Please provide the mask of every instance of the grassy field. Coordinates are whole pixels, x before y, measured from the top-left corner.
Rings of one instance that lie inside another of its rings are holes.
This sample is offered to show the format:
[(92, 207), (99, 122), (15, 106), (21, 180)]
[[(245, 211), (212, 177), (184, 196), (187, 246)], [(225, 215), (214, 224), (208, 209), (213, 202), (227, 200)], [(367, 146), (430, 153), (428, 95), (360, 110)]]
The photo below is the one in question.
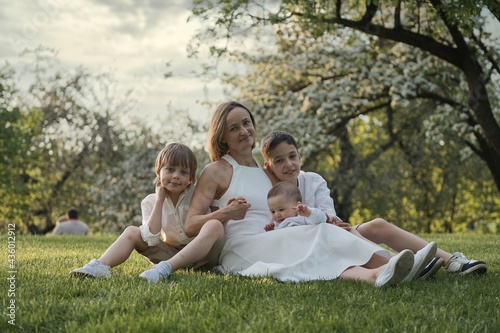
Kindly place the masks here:
[(500, 332), (500, 295), (499, 291), (500, 236), (463, 234), (465, 235), (422, 235), (425, 239), (437, 241), (441, 248), (450, 251), (463, 251), (468, 257), (484, 260), (489, 264), (488, 274), (481, 276), (458, 276), (441, 271), (431, 281), (417, 281), (386, 289), (378, 289), (366, 283), (340, 280), (303, 283), (298, 284), (277, 282), (271, 279), (255, 279), (209, 273), (178, 271), (169, 279), (156, 284), (150, 284), (138, 278), (138, 274), (150, 266), (147, 260), (134, 252), (127, 262), (113, 270), (113, 278), (106, 280), (82, 280), (69, 278), (69, 271), (99, 257), (117, 236), (67, 237), (18, 237), (15, 241), (15, 263), (9, 268), (7, 237), (1, 236), (3, 253), (1, 282), (2, 318), (0, 332), (269, 332)]

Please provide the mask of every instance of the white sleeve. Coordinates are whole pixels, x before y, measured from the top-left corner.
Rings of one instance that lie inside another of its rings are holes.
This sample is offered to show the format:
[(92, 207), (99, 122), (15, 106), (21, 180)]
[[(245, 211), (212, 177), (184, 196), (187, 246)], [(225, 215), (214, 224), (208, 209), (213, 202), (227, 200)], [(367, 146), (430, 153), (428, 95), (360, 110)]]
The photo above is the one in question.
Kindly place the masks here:
[(148, 244), (148, 246), (154, 246), (158, 244), (161, 235), (161, 231), (156, 234), (152, 234), (149, 229), (149, 226), (146, 224), (144, 224), (140, 226), (141, 238), (142, 238), (144, 242)]
[(306, 216), (306, 220), (307, 224), (312, 225), (320, 224), (322, 223), (326, 223), (327, 221), (327, 219), (325, 213), (319, 209), (311, 207), (310, 206), (311, 211), (311, 215), (307, 217)]
[(161, 231), (156, 234), (151, 234), (149, 227), (148, 222), (152, 212), (156, 196), (155, 194), (150, 194), (142, 200), (141, 204), (142, 220), (142, 225), (140, 226), (141, 236), (144, 242), (148, 244), (148, 246), (153, 246), (159, 243), (159, 240), (161, 235)]
[(330, 195), (330, 191), (328, 187), (325, 179), (318, 174), (311, 173), (314, 175), (313, 179), (313, 188), (315, 199), (315, 203), (314, 207), (320, 209), (324, 213), (331, 215), (336, 216), (336, 212), (334, 206), (334, 202)]

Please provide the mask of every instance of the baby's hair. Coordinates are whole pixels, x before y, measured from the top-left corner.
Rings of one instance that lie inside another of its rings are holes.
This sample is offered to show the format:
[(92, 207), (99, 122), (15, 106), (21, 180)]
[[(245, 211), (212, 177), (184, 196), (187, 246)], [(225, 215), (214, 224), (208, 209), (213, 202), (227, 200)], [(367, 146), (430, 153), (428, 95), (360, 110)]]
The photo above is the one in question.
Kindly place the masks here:
[(190, 172), (190, 180), (191, 184), (195, 184), (196, 180), (197, 162), (196, 157), (189, 147), (183, 144), (179, 143), (169, 143), (158, 153), (155, 164), (155, 170), (156, 176), (155, 183), (159, 181), (159, 177), (160, 171), (163, 167), (168, 166), (179, 166), (183, 168), (189, 168)]
[(270, 189), (268, 193), (267, 198), (268, 199), (282, 195), (284, 195), (291, 200), (297, 202), (301, 202), (302, 200), (302, 196), (298, 187), (295, 185), (289, 182), (279, 182)]
[(276, 147), (276, 146), (282, 142), (285, 142), (294, 146), (297, 150), (297, 144), (293, 136), (286, 132), (280, 131), (276, 131), (269, 134), (262, 139), (261, 144), (261, 153), (265, 161), (269, 161), (269, 155), (270, 151)]

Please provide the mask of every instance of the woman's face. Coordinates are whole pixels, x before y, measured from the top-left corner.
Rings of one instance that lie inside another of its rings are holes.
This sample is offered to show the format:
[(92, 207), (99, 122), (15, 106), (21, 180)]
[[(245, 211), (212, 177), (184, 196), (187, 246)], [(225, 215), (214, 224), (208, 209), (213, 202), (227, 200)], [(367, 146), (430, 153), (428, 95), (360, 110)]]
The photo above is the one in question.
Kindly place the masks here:
[(264, 163), (266, 167), (272, 171), (277, 178), (281, 181), (286, 181), (291, 183), (296, 184), (297, 178), (301, 169), (301, 162), (300, 155), (294, 145), (289, 144), (286, 142), (281, 142), (269, 152), (269, 159)]
[(224, 132), (222, 139), (228, 146), (230, 151), (237, 151), (254, 148), (255, 140), (256, 135), (254, 127), (248, 111), (240, 107), (236, 107), (229, 112), (227, 116)]

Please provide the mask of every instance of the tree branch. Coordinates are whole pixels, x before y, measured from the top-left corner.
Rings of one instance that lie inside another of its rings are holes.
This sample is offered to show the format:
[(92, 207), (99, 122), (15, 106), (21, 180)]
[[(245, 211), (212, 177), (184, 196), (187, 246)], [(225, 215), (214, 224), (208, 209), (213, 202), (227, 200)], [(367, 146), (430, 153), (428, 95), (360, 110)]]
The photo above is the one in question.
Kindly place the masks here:
[(327, 23), (338, 24), (363, 32), (370, 35), (376, 36), (382, 39), (386, 39), (416, 47), (428, 52), (433, 55), (462, 69), (463, 67), (461, 57), (456, 48), (442, 44), (430, 37), (401, 28), (395, 28), (391, 29), (371, 23), (372, 22), (364, 24), (359, 21), (355, 21), (344, 19), (326, 19)]
[(396, 7), (395, 6), (394, 21), (394, 28), (396, 29), (400, 29), (402, 28), (401, 19), (401, 4), (399, 1)]

